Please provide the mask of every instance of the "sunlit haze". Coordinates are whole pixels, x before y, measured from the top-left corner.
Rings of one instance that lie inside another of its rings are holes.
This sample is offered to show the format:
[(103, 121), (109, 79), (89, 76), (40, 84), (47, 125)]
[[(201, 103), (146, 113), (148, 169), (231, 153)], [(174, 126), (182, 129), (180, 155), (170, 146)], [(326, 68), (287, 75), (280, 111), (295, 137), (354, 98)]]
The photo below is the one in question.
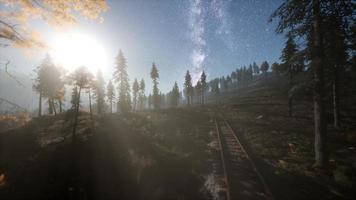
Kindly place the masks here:
[(113, 199), (136, 200), (306, 200), (356, 199), (356, 12), (356, 0), (0, 0), (0, 200), (28, 200), (47, 199), (104, 200)]
[(51, 43), (49, 44), (50, 50), (50, 56), (53, 58), (54, 62), (69, 71), (72, 71), (77, 68), (81, 66), (85, 66), (93, 73), (95, 72), (103, 66), (107, 66), (109, 61), (107, 57), (107, 53), (101, 43), (93, 36), (85, 33), (77, 32), (67, 32), (65, 33), (59, 33), (53, 36)]

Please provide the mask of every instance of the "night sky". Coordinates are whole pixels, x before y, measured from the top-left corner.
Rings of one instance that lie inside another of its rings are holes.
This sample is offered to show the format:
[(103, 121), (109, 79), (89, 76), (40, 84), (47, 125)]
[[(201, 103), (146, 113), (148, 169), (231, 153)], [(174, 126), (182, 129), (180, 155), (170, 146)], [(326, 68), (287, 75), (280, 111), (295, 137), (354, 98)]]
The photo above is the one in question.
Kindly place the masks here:
[[(128, 68), (130, 80), (144, 78), (147, 83), (147, 90), (151, 88), (149, 74), (152, 62), (156, 62), (160, 75), (160, 90), (166, 92), (172, 88), (174, 81), (178, 81), (181, 90), (185, 72), (189, 69), (192, 73), (195, 81), (203, 69), (208, 73), (208, 79), (223, 75), (230, 74), (232, 70), (255, 61), (259, 64), (265, 60), (269, 62), (278, 61), (281, 49), (284, 42), (283, 36), (274, 34), (275, 24), (268, 23), (268, 16), (281, 4), (281, 0), (214, 0), (210, 1), (206, 0), (122, 0), (118, 1), (108, 1), (109, 10), (103, 14), (104, 23), (82, 20), (79, 26), (74, 29), (89, 34), (102, 44), (109, 60), (100, 67), (104, 73), (106, 80), (110, 80), (114, 65), (114, 59), (121, 48), (128, 61)], [(34, 76), (32, 71), (34, 66), (38, 65), (47, 52), (43, 51), (32, 56), (25, 55), (21, 50), (6, 48), (2, 54), (6, 57), (11, 58), (13, 69)], [(38, 25), (43, 32), (43, 38), (50, 40), (53, 34), (45, 25)]]

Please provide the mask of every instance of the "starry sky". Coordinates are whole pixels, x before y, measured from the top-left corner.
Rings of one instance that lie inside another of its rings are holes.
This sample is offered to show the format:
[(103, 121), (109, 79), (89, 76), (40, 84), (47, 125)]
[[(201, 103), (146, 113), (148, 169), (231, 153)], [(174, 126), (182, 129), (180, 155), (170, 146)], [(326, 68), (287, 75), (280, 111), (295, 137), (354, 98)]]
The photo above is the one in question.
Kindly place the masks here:
[[(147, 84), (147, 88), (151, 88), (151, 81), (149, 75), (152, 62), (156, 62), (160, 75), (160, 90), (167, 93), (172, 87), (175, 80), (182, 89), (184, 77), (186, 70), (190, 70), (195, 81), (197, 80), (203, 69), (208, 73), (208, 79), (227, 74), (239, 67), (250, 64), (254, 61), (259, 64), (266, 60), (270, 62), (278, 61), (285, 40), (283, 36), (274, 34), (275, 24), (268, 22), (268, 16), (281, 4), (282, 0), (114, 0), (108, 1), (109, 10), (102, 14), (104, 19), (102, 23), (80, 20), (79, 26), (74, 28), (80, 31), (88, 33), (103, 45), (109, 59), (101, 68), (104, 73), (106, 80), (110, 80), (114, 65), (114, 59), (121, 48), (127, 60), (130, 80), (144, 78)], [(46, 52), (42, 52), (33, 56), (24, 55), (20, 50), (7, 48), (3, 50), (3, 55), (12, 58), (12, 64), (14, 69), (33, 76), (33, 68), (40, 63)], [(45, 39), (51, 37), (51, 32), (40, 25)]]

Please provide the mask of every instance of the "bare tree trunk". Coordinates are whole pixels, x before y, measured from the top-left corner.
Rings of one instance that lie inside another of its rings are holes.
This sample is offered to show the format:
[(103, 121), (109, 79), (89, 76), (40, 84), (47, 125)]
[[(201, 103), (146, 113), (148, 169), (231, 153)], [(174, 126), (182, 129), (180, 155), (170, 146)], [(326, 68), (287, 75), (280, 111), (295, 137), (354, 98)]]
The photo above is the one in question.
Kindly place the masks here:
[(110, 101), (110, 109), (111, 115), (113, 113), (112, 108), (113, 107), (112, 104), (113, 104), (111, 99)]
[(314, 38), (313, 45), (313, 61), (312, 59), (314, 70), (314, 115), (315, 137), (315, 142), (314, 146), (315, 154), (315, 162), (316, 166), (322, 167), (326, 167), (328, 162), (327, 141), (327, 132), (324, 113), (325, 112), (323, 102), (324, 93), (323, 91), (324, 87), (323, 68), (324, 61), (322, 37), (321, 28), (321, 21), (320, 4), (319, 0), (313, 0), (313, 16), (314, 14), (313, 29), (314, 33), (313, 34)]
[(334, 123), (334, 127), (337, 129), (341, 128), (340, 127), (340, 114), (339, 103), (339, 99), (338, 78), (338, 68), (336, 65), (334, 68), (334, 72), (333, 77), (334, 75), (333, 86), (333, 105)]
[(74, 120), (73, 128), (72, 133), (72, 143), (74, 143), (76, 139), (76, 129), (78, 121), (79, 109), (80, 99), (81, 87), (79, 87), (79, 90), (77, 95), (78, 95), (76, 99), (75, 113)]
[(59, 111), (61, 114), (63, 110), (62, 109), (62, 101), (60, 100), (58, 101), (59, 105)]
[(48, 99), (48, 106), (49, 114), (52, 115), (53, 113), (53, 106), (50, 99)]
[(54, 113), (55, 116), (57, 113), (54, 101), (52, 98), (51, 102)]
[(42, 114), (42, 91), (40, 91), (39, 94), (39, 109), (38, 116), (40, 117)]

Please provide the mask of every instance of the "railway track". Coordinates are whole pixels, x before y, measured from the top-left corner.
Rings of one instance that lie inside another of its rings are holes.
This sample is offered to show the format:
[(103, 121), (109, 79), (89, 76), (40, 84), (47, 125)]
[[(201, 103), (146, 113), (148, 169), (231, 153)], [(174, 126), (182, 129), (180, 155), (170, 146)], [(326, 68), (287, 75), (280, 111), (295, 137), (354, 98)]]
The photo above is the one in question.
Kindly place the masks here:
[(215, 118), (215, 124), (216, 132), (215, 136), (220, 150), (220, 163), (215, 165), (219, 166), (217, 171), (224, 180), (224, 192), (219, 195), (219, 199), (234, 200), (236, 199), (241, 200), (258, 200), (267, 199), (269, 200), (274, 199), (267, 184), (262, 175), (257, 168), (254, 162), (246, 151), (228, 122), (221, 116)]

